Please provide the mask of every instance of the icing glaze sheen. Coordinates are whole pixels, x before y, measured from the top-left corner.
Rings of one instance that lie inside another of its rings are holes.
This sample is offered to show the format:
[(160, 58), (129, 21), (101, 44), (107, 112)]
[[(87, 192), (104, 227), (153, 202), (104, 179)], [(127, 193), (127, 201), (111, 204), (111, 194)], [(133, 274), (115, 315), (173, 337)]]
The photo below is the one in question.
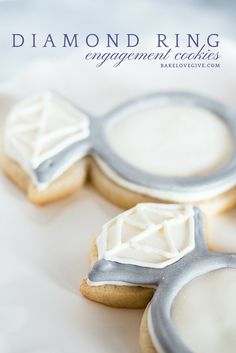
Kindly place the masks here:
[(96, 241), (98, 252), (98, 259), (104, 259), (121, 263), (154, 268), (162, 268), (175, 262), (193, 249), (195, 244), (194, 239), (194, 212), (192, 206), (174, 205), (167, 205), (152, 203), (144, 203), (122, 213), (104, 225), (101, 232)]
[(172, 310), (171, 315), (181, 337), (185, 344), (195, 353), (235, 353), (236, 349), (236, 337), (235, 333), (236, 321), (235, 298), (236, 298), (236, 269), (223, 269), (208, 273), (193, 280), (182, 289), (177, 296), (172, 306)]
[[(5, 138), (4, 145), (6, 154), (11, 158), (19, 163), (26, 173), (31, 176), (34, 182), (39, 188), (43, 186), (37, 182), (33, 171), (44, 161), (53, 156), (75, 142), (86, 138), (89, 134), (89, 122), (87, 117), (76, 109), (70, 104), (49, 92), (19, 103), (12, 110), (6, 122), (5, 131)], [(55, 178), (61, 174), (75, 162), (73, 158), (56, 173)]]
[(208, 110), (198, 107), (197, 106), (174, 105), (163, 106), (131, 113), (112, 125), (109, 131), (108, 137), (113, 148), (120, 157), (132, 165), (150, 173), (163, 176), (182, 177), (201, 176), (206, 175), (223, 167), (229, 160), (232, 155), (234, 144), (229, 130), (222, 120)]

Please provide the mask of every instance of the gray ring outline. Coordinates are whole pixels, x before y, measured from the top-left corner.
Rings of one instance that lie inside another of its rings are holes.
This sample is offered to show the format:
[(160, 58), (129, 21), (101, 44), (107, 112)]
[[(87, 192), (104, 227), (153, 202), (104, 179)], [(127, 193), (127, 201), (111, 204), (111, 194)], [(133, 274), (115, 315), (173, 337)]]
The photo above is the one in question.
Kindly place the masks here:
[[(76, 153), (80, 156), (93, 155), (100, 157), (116, 174), (125, 180), (134, 184), (163, 191), (185, 193), (207, 191), (218, 187), (224, 183), (228, 185), (228, 189), (236, 185), (236, 113), (229, 107), (211, 99), (193, 93), (177, 92), (157, 92), (131, 100), (121, 105), (99, 119), (94, 117), (77, 107), (76, 108), (88, 117), (90, 125), (90, 135), (83, 140), (75, 143), (71, 145), (53, 157), (41, 163), (34, 172), (38, 181), (44, 183), (50, 182), (56, 172), (64, 162), (68, 159), (71, 154)], [(160, 176), (146, 172), (129, 164), (124, 160), (115, 152), (110, 143), (108, 137), (109, 128), (114, 124), (121, 119), (129, 118), (129, 113), (156, 106), (176, 103), (191, 106), (197, 106), (209, 110), (225, 123), (230, 132), (234, 142), (234, 146), (233, 155), (226, 165), (219, 170), (204, 176), (186, 177), (179, 178)]]
[(199, 208), (194, 207), (195, 239), (195, 248), (189, 253), (174, 263), (161, 269), (148, 268), (132, 265), (123, 264), (102, 259), (97, 261), (88, 275), (89, 280), (95, 282), (107, 282), (116, 283), (123, 282), (133, 285), (153, 286), (158, 287), (152, 299), (148, 310), (148, 314), (152, 323), (152, 327), (148, 327), (151, 334), (152, 341), (157, 351), (160, 346), (164, 353), (193, 353), (182, 341), (171, 318), (171, 308), (176, 296), (184, 286), (194, 279), (204, 274), (226, 268), (236, 269), (236, 254), (214, 253), (209, 251), (204, 240), (204, 226), (202, 213)]

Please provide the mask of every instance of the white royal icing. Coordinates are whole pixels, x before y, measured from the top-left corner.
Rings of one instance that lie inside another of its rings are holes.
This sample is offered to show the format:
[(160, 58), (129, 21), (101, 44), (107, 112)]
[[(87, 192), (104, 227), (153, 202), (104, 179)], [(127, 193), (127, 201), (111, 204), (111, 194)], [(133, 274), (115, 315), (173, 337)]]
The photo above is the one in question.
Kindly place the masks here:
[(109, 131), (108, 137), (113, 148), (121, 158), (128, 162), (132, 165), (152, 174), (165, 176), (178, 177), (185, 177), (205, 175), (219, 169), (229, 160), (232, 155), (234, 144), (229, 130), (223, 121), (210, 111), (196, 106), (189, 106), (177, 104), (166, 105), (127, 114), (127, 116), (113, 123)]
[(101, 232), (96, 241), (99, 259), (104, 259), (126, 264), (131, 264), (145, 267), (158, 268), (162, 268), (175, 262), (193, 249), (195, 245), (194, 238), (194, 211), (192, 206), (184, 205), (166, 205), (154, 203), (142, 203), (129, 210), (122, 213), (104, 225)]
[[(35, 178), (34, 171), (41, 163), (64, 149), (68, 146), (89, 136), (89, 122), (87, 117), (82, 113), (78, 111), (70, 104), (49, 92), (47, 93), (19, 103), (12, 110), (6, 122), (4, 145), (6, 153), (9, 157), (18, 162), (25, 171), (31, 177), (38, 188), (45, 187), (48, 185), (40, 185)], [(73, 155), (71, 159), (55, 174), (55, 178), (61, 174), (75, 162)], [(83, 156), (76, 156), (78, 158)]]
[(97, 287), (109, 284), (111, 285), (120, 286), (139, 287), (147, 288), (151, 288), (156, 289), (157, 287), (157, 285), (146, 285), (136, 284), (120, 281), (98, 281), (100, 282), (91, 281), (88, 277), (87, 280), (87, 284), (90, 286), (97, 286)]
[(235, 353), (236, 349), (236, 336), (235, 332), (236, 322), (236, 311), (235, 307), (236, 289), (236, 269), (221, 269), (201, 276), (188, 283), (178, 294), (173, 304), (171, 315), (182, 339), (189, 349), (195, 353)]
[[(140, 111), (129, 115), (112, 124), (109, 130), (108, 138), (115, 152), (123, 159), (127, 162), (143, 171), (162, 176), (185, 177), (206, 175), (224, 166), (229, 160), (232, 155), (234, 146), (233, 140), (230, 132), (222, 120), (212, 113), (199, 107), (195, 107), (175, 105), (166, 106)], [(99, 158), (95, 156), (96, 161), (107, 176), (116, 183), (130, 190), (163, 200), (175, 202), (196, 202), (215, 197), (235, 186), (235, 181), (219, 184), (213, 188), (209, 188), (202, 190), (180, 192), (147, 187), (125, 180), (110, 168)]]

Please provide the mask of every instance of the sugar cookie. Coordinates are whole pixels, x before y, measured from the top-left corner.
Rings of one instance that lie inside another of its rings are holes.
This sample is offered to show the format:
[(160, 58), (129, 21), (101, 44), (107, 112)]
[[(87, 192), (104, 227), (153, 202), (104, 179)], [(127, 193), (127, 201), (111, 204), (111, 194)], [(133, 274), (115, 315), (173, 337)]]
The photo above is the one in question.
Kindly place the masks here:
[[(140, 345), (143, 353), (193, 353), (213, 353), (222, 351), (232, 353), (236, 350), (236, 342), (234, 332), (236, 317), (232, 308), (236, 291), (235, 279), (236, 275), (236, 255), (216, 253), (210, 253), (205, 245), (204, 236), (205, 229), (203, 216), (200, 210), (189, 205), (183, 205), (148, 203), (142, 203), (119, 215), (104, 225), (101, 232), (93, 243), (90, 253), (92, 268), (88, 275), (81, 283), (81, 293), (87, 298), (110, 306), (132, 308), (146, 308), (140, 328)], [(230, 290), (227, 294), (227, 301), (222, 288), (229, 286)], [(200, 320), (204, 315), (204, 323)]]
[(73, 143), (83, 140), (89, 135), (89, 123), (87, 117), (72, 106), (55, 95), (46, 92), (44, 95), (18, 103), (11, 112), (6, 122), (3, 146), (2, 145), (1, 164), (3, 169), (7, 176), (27, 194), (30, 201), (36, 204), (43, 204), (63, 198), (71, 194), (82, 186), (86, 180), (87, 172), (87, 160), (83, 158), (83, 153), (79, 158), (67, 160), (48, 185), (39, 183), (34, 172), (38, 165)]
[[(97, 189), (106, 197), (123, 208), (129, 208), (140, 202), (153, 201), (165, 203), (189, 203), (199, 206), (207, 213), (215, 213), (232, 208), (236, 203), (236, 114), (229, 108), (207, 98), (187, 93), (170, 92), (153, 94), (125, 104), (99, 119), (93, 117), (54, 94), (48, 93), (19, 104), (12, 111), (6, 123), (4, 142), (4, 170), (17, 184), (21, 184), (19, 175), (15, 176), (10, 160), (16, 162), (29, 178), (31, 187), (37, 190), (37, 197), (29, 197), (34, 203), (41, 199), (43, 203), (68, 195), (82, 185), (86, 177), (85, 163), (80, 163), (86, 156), (90, 156), (90, 179)], [(59, 186), (60, 192), (51, 192), (56, 182)], [(68, 173), (71, 176), (66, 183)]]

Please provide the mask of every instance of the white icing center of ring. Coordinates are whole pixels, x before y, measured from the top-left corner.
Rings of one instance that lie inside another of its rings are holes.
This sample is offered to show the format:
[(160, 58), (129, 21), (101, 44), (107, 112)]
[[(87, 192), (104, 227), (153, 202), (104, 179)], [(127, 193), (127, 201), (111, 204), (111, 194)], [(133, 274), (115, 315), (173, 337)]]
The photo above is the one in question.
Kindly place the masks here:
[(154, 268), (162, 268), (175, 262), (193, 249), (195, 245), (194, 238), (194, 211), (192, 207), (187, 205), (168, 205), (153, 203), (142, 203), (127, 211), (122, 213), (104, 225), (101, 233), (97, 239), (98, 257), (117, 262), (122, 263)]
[(132, 165), (139, 168), (144, 171), (157, 175), (179, 177), (201, 176), (206, 175), (223, 167), (229, 160), (232, 155), (234, 144), (229, 130), (223, 121), (210, 111), (194, 106), (189, 106), (173, 104), (174, 105), (163, 106), (152, 108), (130, 113), (126, 113), (119, 121), (113, 123), (109, 131), (108, 137), (113, 148), (120, 157)]
[(171, 316), (176, 326), (183, 341), (192, 352), (197, 353), (235, 353), (236, 349), (236, 336), (235, 332), (236, 324), (236, 312), (235, 308), (236, 288), (236, 269), (221, 269), (201, 276), (188, 283), (178, 294), (173, 304)]

